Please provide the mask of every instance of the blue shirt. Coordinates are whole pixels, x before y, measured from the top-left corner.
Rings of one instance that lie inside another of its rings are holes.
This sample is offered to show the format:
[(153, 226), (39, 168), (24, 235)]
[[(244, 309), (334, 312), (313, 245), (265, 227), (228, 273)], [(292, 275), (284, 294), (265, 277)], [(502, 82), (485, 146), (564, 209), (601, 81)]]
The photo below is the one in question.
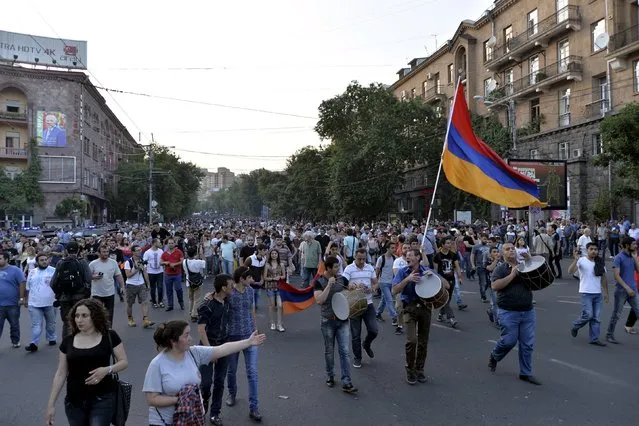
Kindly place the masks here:
[[(404, 288), (400, 295), (400, 299), (404, 302), (409, 303), (418, 297), (415, 291), (415, 283), (409, 282)], [(393, 287), (398, 285), (407, 277), (412, 273), (412, 269), (409, 265), (400, 269), (395, 276), (393, 280)], [(420, 277), (424, 275), (425, 272), (433, 270), (425, 266), (420, 265), (419, 274)]]
[(244, 292), (240, 293), (237, 289), (233, 288), (231, 295), (227, 298), (230, 306), (228, 329), (228, 336), (243, 339), (250, 337), (255, 329), (252, 312), (254, 300), (254, 289), (247, 285)]
[[(613, 261), (613, 269), (619, 269), (620, 276), (627, 285), (636, 292), (637, 291), (637, 287), (634, 276), (635, 268), (635, 260), (633, 256), (622, 251), (617, 255), (616, 255)], [(617, 281), (616, 288), (619, 289), (624, 289)]]
[(13, 265), (9, 265), (3, 269), (0, 269), (0, 306), (4, 307), (7, 306), (18, 306), (19, 298), (19, 292), (20, 284), (26, 281), (23, 273), (21, 269)]

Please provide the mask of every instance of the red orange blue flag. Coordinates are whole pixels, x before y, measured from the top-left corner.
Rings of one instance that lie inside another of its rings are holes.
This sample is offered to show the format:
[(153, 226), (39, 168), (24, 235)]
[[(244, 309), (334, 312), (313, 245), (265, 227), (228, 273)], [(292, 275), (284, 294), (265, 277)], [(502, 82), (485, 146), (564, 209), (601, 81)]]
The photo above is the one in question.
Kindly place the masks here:
[(442, 158), (442, 164), (447, 180), (456, 187), (493, 203), (512, 208), (517, 208), (533, 206), (542, 207), (546, 205), (539, 200), (539, 187), (535, 181), (517, 171), (509, 165), (483, 141), (474, 133), (462, 85), (458, 84), (455, 98), (448, 127), (446, 144)]
[(303, 289), (299, 289), (281, 280), (278, 285), (280, 297), (282, 301), (283, 314), (288, 315), (307, 309), (315, 304), (313, 285)]

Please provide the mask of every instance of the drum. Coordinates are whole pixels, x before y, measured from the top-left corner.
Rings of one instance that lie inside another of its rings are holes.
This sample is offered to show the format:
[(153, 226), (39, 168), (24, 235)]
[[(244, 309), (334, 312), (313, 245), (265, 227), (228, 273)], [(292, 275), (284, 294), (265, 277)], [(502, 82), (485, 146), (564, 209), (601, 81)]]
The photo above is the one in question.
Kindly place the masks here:
[(551, 271), (549, 266), (543, 256), (532, 256), (531, 258), (521, 263), (518, 267), (519, 275), (529, 286), (534, 291), (541, 290), (551, 285), (554, 280), (554, 276)]
[(442, 287), (442, 290), (436, 297), (432, 298), (432, 302), (429, 303), (431, 304), (433, 309), (439, 309), (443, 307), (448, 303), (449, 299), (449, 293), (446, 289)]
[(360, 290), (343, 290), (348, 301), (349, 307), (349, 318), (357, 317), (362, 315), (367, 311), (368, 304), (365, 291)]
[(423, 300), (425, 304), (432, 305), (433, 309), (438, 309), (444, 306), (448, 301), (448, 292), (442, 282), (440, 277), (436, 274), (422, 276), (419, 282), (416, 283), (415, 287), (415, 291), (419, 297)]
[(347, 320), (349, 316), (349, 306), (348, 301), (345, 295), (341, 292), (334, 294), (331, 301), (332, 307), (336, 317), (341, 320)]

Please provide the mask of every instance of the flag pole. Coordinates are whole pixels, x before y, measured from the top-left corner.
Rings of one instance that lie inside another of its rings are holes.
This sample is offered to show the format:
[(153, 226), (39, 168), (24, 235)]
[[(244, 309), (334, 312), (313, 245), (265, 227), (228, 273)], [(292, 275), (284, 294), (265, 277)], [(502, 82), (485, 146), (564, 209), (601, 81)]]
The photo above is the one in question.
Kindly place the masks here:
[(459, 87), (461, 83), (461, 75), (458, 79), (456, 87), (452, 105), (450, 109), (449, 114), (445, 137), (439, 164), (434, 187), (429, 207), (429, 211), (427, 216), (427, 220), (425, 233), (424, 237), (422, 241), (422, 246), (425, 246), (426, 236), (429, 228), (433, 210), (433, 205), (435, 201), (436, 194), (440, 178), (443, 162), (443, 158), (447, 145), (452, 118), (453, 113), (457, 99), (457, 95)]

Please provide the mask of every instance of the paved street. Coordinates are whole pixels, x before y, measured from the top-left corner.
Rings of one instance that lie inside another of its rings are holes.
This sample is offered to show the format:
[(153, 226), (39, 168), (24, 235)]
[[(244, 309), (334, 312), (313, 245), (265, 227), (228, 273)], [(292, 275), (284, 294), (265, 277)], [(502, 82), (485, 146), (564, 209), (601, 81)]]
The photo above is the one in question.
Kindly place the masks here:
[[(476, 280), (463, 285), (463, 297), (469, 305), (467, 312), (455, 311), (460, 322), (459, 331), (433, 322), (426, 368), (430, 383), (413, 386), (406, 385), (404, 371), (404, 337), (394, 335), (389, 321), (380, 325), (380, 335), (373, 345), (376, 357), (373, 361), (365, 357), (362, 370), (351, 369), (354, 383), (361, 392), (355, 397), (344, 394), (339, 387), (328, 389), (324, 383), (323, 347), (319, 325), (319, 310), (315, 307), (285, 319), (286, 333), (268, 332), (268, 341), (259, 353), (259, 383), (260, 403), (265, 425), (468, 425), (637, 425), (635, 406), (639, 389), (639, 375), (636, 367), (639, 354), (639, 336), (631, 336), (623, 332), (624, 319), (618, 324), (616, 336), (622, 344), (601, 348), (587, 345), (587, 328), (574, 340), (569, 333), (571, 322), (580, 312), (577, 281), (571, 278), (556, 282), (549, 288), (535, 294), (537, 303), (537, 338), (534, 356), (534, 375), (544, 383), (539, 387), (517, 381), (518, 367), (517, 354), (514, 350), (498, 367), (496, 374), (491, 374), (487, 367), (488, 354), (499, 334), (488, 322), (485, 312), (488, 305), (480, 304)], [(23, 308), (21, 319), (22, 349), (11, 349), (7, 323), (0, 343), (0, 397), (0, 425), (27, 426), (43, 424), (44, 412), (57, 362), (58, 349), (40, 345), (38, 353), (28, 355), (24, 349), (30, 330), (28, 312)], [(123, 339), (130, 366), (121, 376), (135, 384), (129, 425), (147, 425), (147, 409), (141, 389), (147, 365), (156, 352), (151, 330), (127, 327), (124, 304), (117, 302), (115, 328)], [(252, 424), (248, 418), (247, 387), (240, 361), (238, 403), (234, 408), (222, 408), (226, 425)], [(155, 322), (186, 317), (180, 310), (172, 312), (152, 311), (152, 318)], [(266, 298), (262, 297), (258, 314), (259, 328), (267, 330)], [(61, 396), (57, 405), (56, 425), (66, 425)], [(608, 326), (611, 307), (604, 305), (602, 327)], [(339, 378), (339, 361), (336, 353), (336, 373)]]

